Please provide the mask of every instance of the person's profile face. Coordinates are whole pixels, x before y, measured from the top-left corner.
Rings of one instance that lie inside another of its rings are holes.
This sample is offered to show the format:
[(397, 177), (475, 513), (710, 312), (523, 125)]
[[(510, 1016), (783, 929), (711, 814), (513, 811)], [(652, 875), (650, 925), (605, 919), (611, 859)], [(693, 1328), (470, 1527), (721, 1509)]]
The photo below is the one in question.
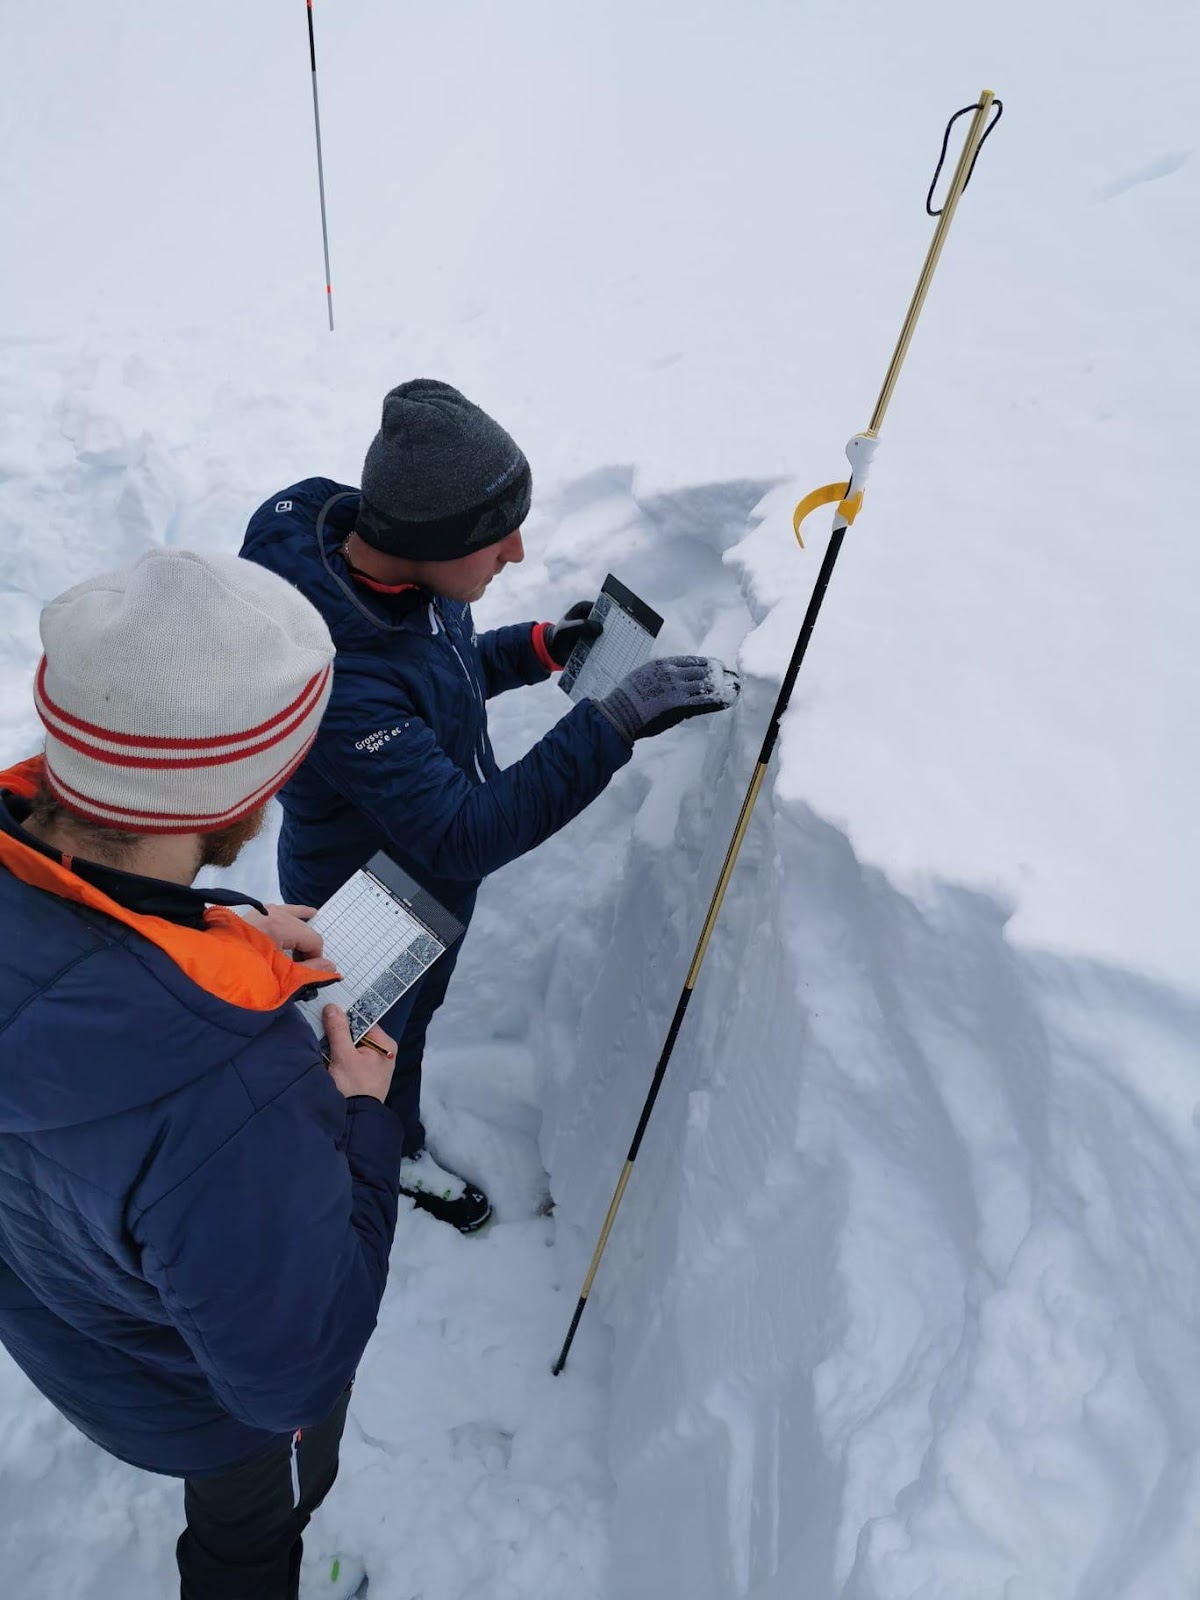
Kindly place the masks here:
[(517, 528), (503, 539), (478, 551), (451, 561), (431, 563), (427, 586), (448, 598), (468, 603), (480, 599), (495, 576), (509, 563), (523, 561), (524, 553), (521, 530)]

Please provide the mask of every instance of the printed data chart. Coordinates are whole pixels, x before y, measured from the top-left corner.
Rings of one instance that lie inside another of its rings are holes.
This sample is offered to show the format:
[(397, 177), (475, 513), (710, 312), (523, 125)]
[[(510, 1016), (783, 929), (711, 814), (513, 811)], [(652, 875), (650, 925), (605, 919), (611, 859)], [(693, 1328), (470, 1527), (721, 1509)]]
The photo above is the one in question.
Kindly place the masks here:
[(380, 851), (321, 908), (310, 924), (323, 935), (325, 954), (342, 974), (338, 982), (322, 986), (314, 998), (300, 1002), (299, 1008), (324, 1043), (323, 1006), (333, 1001), (346, 1011), (353, 1040), (359, 1040), (463, 932), (463, 926), (384, 854)]
[(599, 699), (615, 688), (626, 675), (649, 659), (664, 619), (609, 573), (590, 615), (603, 623), (603, 632), (596, 638), (581, 641), (574, 649), (560, 676), (560, 687), (576, 702), (584, 698)]

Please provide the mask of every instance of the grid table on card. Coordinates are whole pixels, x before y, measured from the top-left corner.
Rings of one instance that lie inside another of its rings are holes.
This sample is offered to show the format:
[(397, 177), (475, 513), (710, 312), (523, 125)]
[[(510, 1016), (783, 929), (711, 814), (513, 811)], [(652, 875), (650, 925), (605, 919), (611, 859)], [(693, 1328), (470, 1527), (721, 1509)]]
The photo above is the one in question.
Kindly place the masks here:
[(322, 934), (326, 954), (334, 961), (341, 976), (338, 982), (322, 987), (314, 999), (301, 1002), (300, 1008), (318, 1035), (323, 1035), (322, 1008), (331, 1001), (345, 1008), (353, 1037), (357, 1040), (408, 990), (446, 949), (446, 943), (439, 938), (381, 883), (365, 871), (356, 873), (314, 917), (310, 925)]
[[(577, 647), (562, 674), (561, 686), (574, 702), (584, 698), (599, 699), (609, 693), (632, 671), (650, 658), (661, 619), (610, 575), (591, 612), (591, 617), (604, 623), (601, 636)], [(642, 614), (634, 615), (631, 605)]]

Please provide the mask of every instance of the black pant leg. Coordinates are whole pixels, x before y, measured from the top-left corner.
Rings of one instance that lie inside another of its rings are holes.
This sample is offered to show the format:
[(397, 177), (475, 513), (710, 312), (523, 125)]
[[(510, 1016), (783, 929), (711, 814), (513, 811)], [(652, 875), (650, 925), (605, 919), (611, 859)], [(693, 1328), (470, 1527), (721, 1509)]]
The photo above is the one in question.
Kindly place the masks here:
[(248, 1461), (224, 1472), (185, 1480), (186, 1529), (177, 1543), (177, 1560), (181, 1577), (181, 1600), (297, 1600), (304, 1528), (334, 1483), (338, 1468), (338, 1455), (350, 1393), (348, 1388), (328, 1417), (294, 1437), (284, 1437)]
[(397, 1056), (386, 1104), (401, 1118), (404, 1125), (403, 1156), (413, 1156), (424, 1147), (425, 1135), (420, 1113), (422, 1067), (426, 1036), (432, 1018), (444, 1000), (462, 945), (461, 940), (448, 950), (380, 1022), (381, 1027), (397, 1040)]

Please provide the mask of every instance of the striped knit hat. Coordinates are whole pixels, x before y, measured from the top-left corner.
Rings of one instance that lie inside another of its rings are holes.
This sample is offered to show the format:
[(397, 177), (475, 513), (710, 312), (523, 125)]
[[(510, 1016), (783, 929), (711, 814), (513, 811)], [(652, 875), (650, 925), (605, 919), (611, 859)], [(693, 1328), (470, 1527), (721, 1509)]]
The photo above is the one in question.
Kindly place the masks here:
[(313, 606), (282, 578), (238, 557), (155, 548), (130, 566), (81, 583), (48, 604), (39, 621), (44, 652), (36, 678), (35, 703), (47, 730), (44, 777), (61, 804), (94, 823), (139, 833), (209, 832), (228, 826), (264, 804), (296, 769), (311, 746), (331, 690), (334, 649), (327, 627)]

